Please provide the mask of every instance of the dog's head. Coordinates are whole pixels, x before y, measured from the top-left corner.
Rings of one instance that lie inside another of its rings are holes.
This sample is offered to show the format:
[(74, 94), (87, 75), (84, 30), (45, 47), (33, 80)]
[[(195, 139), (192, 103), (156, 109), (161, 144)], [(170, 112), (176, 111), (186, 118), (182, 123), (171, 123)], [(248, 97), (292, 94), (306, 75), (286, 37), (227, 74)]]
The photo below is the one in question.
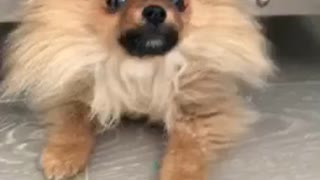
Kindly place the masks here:
[(104, 15), (110, 18), (114, 18), (113, 22), (105, 27), (112, 26), (115, 28), (115, 32), (110, 36), (114, 36), (121, 47), (130, 55), (140, 57), (147, 56), (164, 55), (175, 47), (178, 43), (184, 29), (184, 25), (187, 23), (190, 10), (187, 0), (148, 0), (150, 1), (142, 0), (105, 0), (105, 8)]
[[(90, 0), (91, 6), (89, 17), (88, 28), (97, 35), (99, 36), (100, 40), (105, 41), (105, 42), (110, 50), (110, 46), (115, 45), (115, 50), (119, 46), (128, 55), (138, 57), (163, 56), (176, 47), (182, 37), (187, 24), (188, 24), (191, 9), (190, 7), (189, 0)], [(78, 3), (75, 0), (74, 3)]]

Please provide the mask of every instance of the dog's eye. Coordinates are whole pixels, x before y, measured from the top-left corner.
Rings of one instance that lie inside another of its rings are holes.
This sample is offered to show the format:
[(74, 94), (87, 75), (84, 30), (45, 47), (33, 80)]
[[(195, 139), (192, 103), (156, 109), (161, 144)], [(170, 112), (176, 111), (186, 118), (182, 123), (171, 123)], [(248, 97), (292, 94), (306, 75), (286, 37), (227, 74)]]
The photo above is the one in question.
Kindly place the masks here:
[(106, 1), (109, 10), (113, 12), (114, 12), (123, 6), (126, 2), (126, 0), (107, 0), (107, 3)]
[(184, 0), (171, 0), (173, 4), (177, 7), (178, 10), (182, 12), (183, 11), (186, 9), (186, 5)]

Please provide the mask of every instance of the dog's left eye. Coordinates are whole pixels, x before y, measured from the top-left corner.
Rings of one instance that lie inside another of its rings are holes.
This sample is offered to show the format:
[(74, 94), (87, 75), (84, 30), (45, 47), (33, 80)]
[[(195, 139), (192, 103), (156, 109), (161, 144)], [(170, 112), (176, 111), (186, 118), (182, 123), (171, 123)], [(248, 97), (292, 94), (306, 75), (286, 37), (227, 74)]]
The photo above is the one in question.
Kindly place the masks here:
[(173, 4), (177, 7), (178, 10), (182, 12), (183, 11), (186, 9), (185, 1), (183, 0), (171, 0)]
[(126, 2), (126, 0), (107, 0), (107, 2), (106, 2), (109, 9), (110, 10), (113, 12), (114, 12), (123, 6)]

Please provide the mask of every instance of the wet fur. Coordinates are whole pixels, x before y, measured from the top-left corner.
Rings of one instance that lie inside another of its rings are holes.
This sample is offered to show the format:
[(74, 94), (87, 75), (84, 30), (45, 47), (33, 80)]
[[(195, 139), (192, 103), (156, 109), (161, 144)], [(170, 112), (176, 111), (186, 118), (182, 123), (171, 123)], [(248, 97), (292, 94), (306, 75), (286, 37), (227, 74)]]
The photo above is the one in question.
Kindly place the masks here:
[[(104, 1), (96, 0), (30, 0), (26, 2), (22, 23), (16, 31), (11, 34), (8, 40), (9, 44), (4, 67), (7, 73), (4, 85), (6, 90), (4, 96), (15, 95), (25, 92), (36, 110), (45, 114), (46, 119), (55, 119), (46, 113), (57, 107), (63, 107), (67, 104), (80, 103), (89, 109), (85, 115), (89, 121), (95, 121), (107, 129), (115, 126), (119, 122), (121, 114), (148, 114), (152, 120), (164, 120), (170, 137), (167, 156), (165, 157), (161, 176), (163, 180), (201, 179), (205, 177), (205, 163), (212, 149), (218, 149), (229, 146), (237, 136), (245, 131), (245, 121), (250, 118), (252, 113), (243, 105), (242, 99), (238, 94), (239, 83), (252, 87), (259, 87), (263, 86), (267, 76), (272, 73), (273, 66), (266, 53), (266, 45), (257, 23), (235, 0), (191, 0), (189, 7), (190, 11), (181, 17), (174, 13), (170, 14), (169, 18), (181, 32), (179, 45), (165, 56), (139, 59), (127, 55), (118, 45), (114, 37), (121, 31), (136, 25), (135, 16), (130, 19), (117, 16), (106, 16), (102, 5)], [(203, 168), (191, 167), (184, 167), (184, 164), (193, 163), (195, 158)], [(198, 151), (183, 150), (194, 146), (199, 147)], [(175, 161), (180, 161), (179, 165), (173, 165)], [(68, 134), (64, 138), (68, 144)], [(174, 153), (181, 155), (180, 160)]]

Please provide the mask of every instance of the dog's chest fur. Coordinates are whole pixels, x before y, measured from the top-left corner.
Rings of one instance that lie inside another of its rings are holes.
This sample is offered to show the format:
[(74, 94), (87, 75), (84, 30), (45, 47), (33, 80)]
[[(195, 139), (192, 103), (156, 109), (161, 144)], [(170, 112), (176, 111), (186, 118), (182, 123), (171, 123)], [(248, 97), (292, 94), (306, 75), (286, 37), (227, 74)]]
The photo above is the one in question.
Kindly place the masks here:
[(94, 97), (91, 104), (94, 115), (97, 116), (101, 124), (108, 128), (118, 123), (121, 115), (124, 113), (141, 114), (148, 114), (151, 120), (163, 120), (166, 114), (167, 109), (174, 86), (174, 82), (182, 66), (184, 66), (185, 62), (184, 58), (177, 52), (172, 52), (165, 57), (139, 60), (133, 59), (128, 59), (121, 61), (113, 59), (97, 65), (95, 71), (95, 76)]

